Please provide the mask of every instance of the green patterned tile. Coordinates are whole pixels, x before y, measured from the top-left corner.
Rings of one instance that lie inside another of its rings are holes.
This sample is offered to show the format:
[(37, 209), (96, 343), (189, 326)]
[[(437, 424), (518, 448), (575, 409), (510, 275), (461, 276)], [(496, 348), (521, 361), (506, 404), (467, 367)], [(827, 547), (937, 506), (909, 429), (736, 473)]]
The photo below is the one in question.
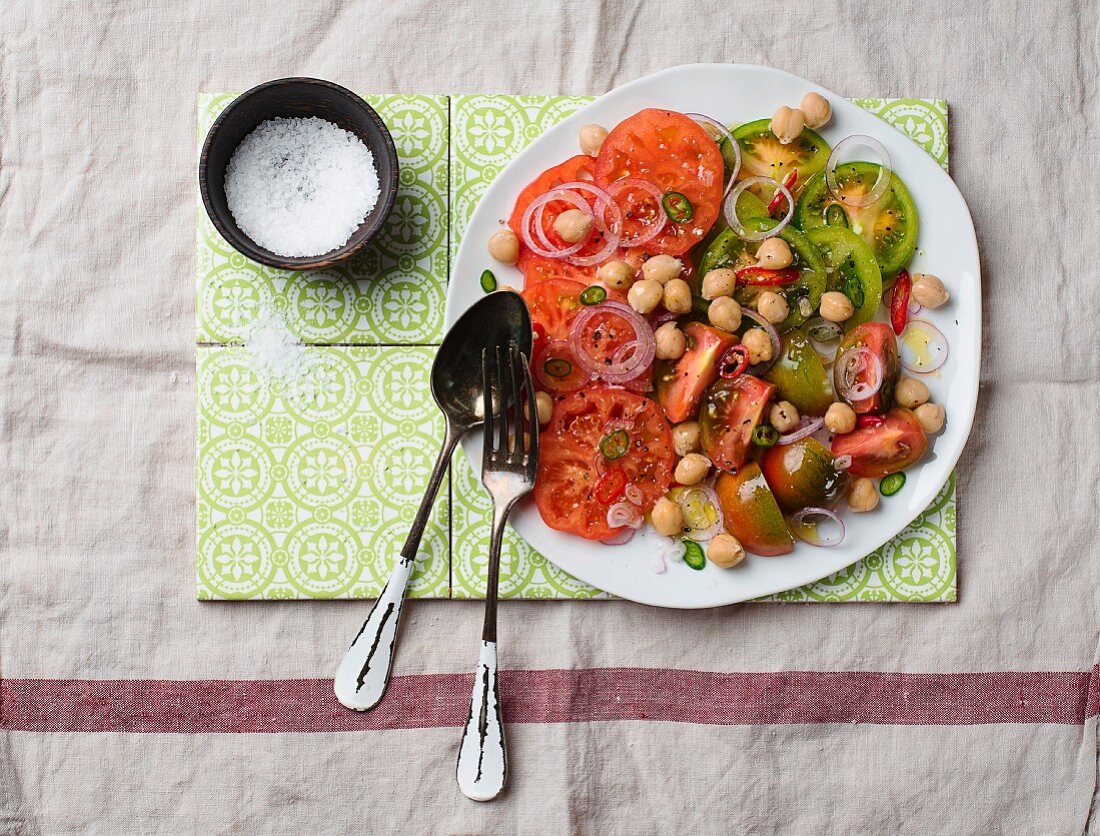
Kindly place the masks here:
[[(245, 337), (257, 313), (271, 306), (285, 311), (292, 330), (307, 344), (426, 344), (441, 340), (445, 292), (449, 266), (447, 249), (449, 104), (446, 96), (368, 95), (363, 97), (376, 109), (393, 133), (401, 168), (400, 187), (392, 213), (379, 239), (350, 261), (336, 267), (306, 274), (273, 269), (248, 260), (233, 250), (215, 230), (199, 200), (197, 211), (197, 342), (234, 343)], [(224, 93), (199, 95), (199, 145), (214, 120), (238, 94)]]
[[(956, 577), (955, 530), (955, 476), (926, 512), (898, 537), (847, 570), (816, 583), (761, 600), (770, 601), (955, 601)], [(523, 148), (549, 128), (592, 100), (584, 97), (469, 95), (452, 97), (451, 204), (451, 247), (455, 251), (475, 207), (496, 174)], [(488, 536), (487, 501), (468, 464), (454, 468), (452, 553), (453, 593), (455, 597), (483, 597)], [(558, 569), (509, 530), (506, 541), (501, 582), (502, 596), (541, 598), (589, 598), (610, 596), (585, 585)], [(939, 99), (874, 99), (853, 99), (922, 145), (947, 170), (947, 102)]]
[[(384, 585), (425, 487), (443, 427), (442, 417), (426, 393), (434, 348), (410, 347), (300, 347), (283, 379), (268, 377), (247, 347), (199, 347), (197, 361), (197, 597), (207, 599), (352, 598), (376, 596)], [(442, 490), (425, 535), (409, 594), (420, 597), (449, 597), (449, 496)]]

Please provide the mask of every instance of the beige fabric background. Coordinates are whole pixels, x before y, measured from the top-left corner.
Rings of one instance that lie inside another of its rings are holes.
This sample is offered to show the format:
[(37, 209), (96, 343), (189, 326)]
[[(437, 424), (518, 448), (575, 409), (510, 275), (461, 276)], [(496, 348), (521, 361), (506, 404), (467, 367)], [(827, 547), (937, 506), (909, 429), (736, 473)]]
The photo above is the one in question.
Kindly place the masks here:
[[(197, 90), (240, 89), (273, 77), (304, 73), (379, 92), (597, 93), (659, 67), (697, 60), (767, 63), (814, 79), (843, 95), (943, 96), (952, 106), (952, 171), (975, 215), (985, 272), (983, 383), (976, 426), (959, 468), (960, 603), (946, 606), (750, 606), (695, 613), (662, 612), (626, 603), (506, 603), (501, 612), (502, 665), (509, 667), (661, 666), (721, 670), (1085, 670), (1098, 661), (1100, 582), (1100, 353), (1098, 8), (1096, 0), (1028, 2), (757, 3), (703, 2), (281, 2), (65, 3), (5, 0), (0, 15), (0, 677), (271, 678), (328, 676), (367, 609), (363, 603), (199, 605), (193, 594), (193, 331), (194, 95)], [(0, 746), (0, 819), (13, 832), (509, 832), (1080, 833), (1085, 829), (1096, 778), (1096, 719), (1083, 726), (876, 727), (872, 726), (699, 727), (658, 723), (522, 726), (509, 731), (514, 772), (508, 796), (489, 806), (465, 801), (453, 782), (456, 730), (267, 736), (8, 734)], [(408, 609), (397, 672), (468, 671), (475, 657), (481, 610), (458, 602), (416, 602)]]

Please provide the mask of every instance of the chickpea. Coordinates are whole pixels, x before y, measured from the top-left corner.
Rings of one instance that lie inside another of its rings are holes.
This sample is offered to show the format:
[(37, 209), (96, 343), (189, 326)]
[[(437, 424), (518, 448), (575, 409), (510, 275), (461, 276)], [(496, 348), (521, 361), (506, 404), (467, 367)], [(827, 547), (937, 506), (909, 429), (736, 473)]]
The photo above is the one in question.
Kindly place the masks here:
[(771, 360), (774, 355), (774, 349), (768, 333), (763, 328), (751, 328), (742, 336), (742, 343), (749, 352), (749, 362), (753, 365)]
[(499, 262), (511, 265), (517, 263), (519, 255), (519, 240), (515, 233), (508, 229), (500, 229), (488, 239), (488, 249), (490, 256)]
[(950, 295), (941, 279), (932, 274), (916, 273), (913, 276), (913, 282), (911, 293), (914, 300), (924, 307), (935, 308), (942, 306), (950, 299)]
[(688, 453), (677, 463), (674, 473), (674, 478), (680, 485), (693, 485), (698, 483), (706, 477), (710, 469), (711, 463), (707, 457), (699, 453)]
[(552, 416), (553, 406), (553, 401), (550, 395), (542, 391), (538, 391), (535, 398), (536, 402), (537, 419), (540, 426), (546, 426), (550, 421)]
[(930, 403), (926, 403), (917, 407), (914, 411), (924, 430), (927, 434), (935, 434), (940, 432), (943, 428), (945, 421), (945, 409), (942, 405)]
[(902, 406), (913, 409), (927, 403), (929, 399), (929, 389), (922, 381), (904, 375), (896, 384), (894, 392), (895, 400)]
[(676, 454), (682, 457), (693, 452), (697, 452), (700, 448), (700, 424), (695, 421), (688, 421), (675, 426), (672, 431), (673, 443)]
[(597, 278), (610, 288), (622, 290), (628, 288), (635, 278), (635, 270), (630, 264), (622, 260), (615, 259), (602, 264), (597, 271)]
[(745, 551), (740, 542), (730, 534), (723, 533), (715, 536), (707, 546), (707, 556), (710, 561), (721, 568), (730, 568), (742, 562), (745, 557)]
[(827, 410), (824, 419), (825, 427), (834, 434), (845, 434), (853, 431), (856, 427), (857, 415), (850, 405), (842, 402), (834, 402)]
[(691, 290), (686, 281), (678, 278), (671, 280), (664, 285), (663, 302), (666, 309), (671, 313), (682, 314), (689, 312), (692, 306)]
[(711, 302), (708, 311), (708, 317), (711, 324), (718, 328), (731, 332), (735, 331), (741, 326), (742, 312), (740, 304), (731, 297), (721, 296)]
[(668, 322), (661, 325), (654, 334), (656, 343), (656, 358), (662, 360), (676, 360), (683, 356), (686, 350), (686, 339), (683, 331), (678, 328), (675, 322)]
[(850, 318), (854, 313), (854, 307), (851, 301), (844, 293), (837, 291), (828, 291), (822, 295), (820, 306), (820, 313), (823, 318), (832, 322), (842, 322)]
[(827, 99), (815, 92), (809, 92), (802, 99), (800, 108), (803, 113), (806, 126), (815, 129), (828, 123), (831, 118), (831, 107)]
[(782, 106), (775, 112), (770, 125), (772, 133), (778, 138), (781, 144), (791, 144), (802, 132), (805, 125), (805, 118), (802, 110)]
[(757, 311), (773, 324), (782, 322), (789, 314), (789, 305), (783, 296), (773, 291), (766, 291), (757, 298)]
[(594, 220), (593, 216), (578, 209), (569, 209), (558, 215), (553, 224), (553, 228), (562, 239), (570, 243), (576, 243), (584, 240), (590, 235)]
[(609, 133), (607, 129), (597, 124), (587, 124), (580, 129), (579, 134), (579, 144), (583, 153), (592, 156), (596, 156), (600, 150)]
[(635, 311), (644, 315), (652, 312), (661, 301), (663, 294), (663, 287), (658, 283), (648, 279), (643, 279), (633, 283), (628, 292), (628, 302)]
[(769, 413), (769, 420), (772, 426), (780, 433), (788, 433), (797, 428), (800, 422), (800, 417), (797, 408), (788, 401), (784, 400), (773, 405)]
[(779, 237), (772, 237), (764, 240), (760, 245), (756, 253), (757, 262), (761, 267), (778, 270), (791, 266), (793, 259), (793, 255), (788, 243)]
[(651, 515), (652, 524), (659, 534), (666, 536), (675, 536), (681, 533), (683, 522), (681, 507), (674, 501), (667, 497), (661, 497), (654, 506)]
[(736, 286), (736, 272), (729, 268), (717, 268), (709, 271), (704, 275), (702, 286), (702, 295), (704, 299), (711, 300), (721, 297), (732, 296)]
[(853, 481), (848, 491), (847, 502), (850, 509), (855, 512), (864, 512), (873, 510), (879, 505), (879, 495), (874, 483), (871, 479), (862, 477)]
[(647, 259), (642, 266), (643, 277), (657, 282), (663, 285), (670, 281), (679, 277), (683, 268), (681, 260), (667, 254), (660, 254)]

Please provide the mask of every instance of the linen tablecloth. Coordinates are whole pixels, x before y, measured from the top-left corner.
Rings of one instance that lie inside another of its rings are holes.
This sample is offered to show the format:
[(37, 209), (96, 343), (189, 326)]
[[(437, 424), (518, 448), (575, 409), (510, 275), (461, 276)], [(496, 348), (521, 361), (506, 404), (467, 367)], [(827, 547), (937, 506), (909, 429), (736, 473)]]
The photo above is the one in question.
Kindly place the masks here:
[[(1093, 335), (1100, 313), (1097, 1), (981, 4), (906, 0), (887, 6), (696, 3), (326, 3), (231, 2), (52, 4), (13, 0), (0, 6), (0, 617), (0, 822), (7, 833), (286, 832), (492, 832), (1081, 833), (1096, 816), (1100, 485), (1100, 345)], [(741, 606), (701, 612), (665, 612), (628, 603), (506, 602), (500, 612), (502, 679), (512, 770), (508, 794), (489, 806), (466, 801), (454, 785), (454, 759), (480, 628), (478, 608), (452, 601), (410, 604), (391, 693), (377, 713), (355, 716), (333, 705), (328, 678), (366, 611), (363, 602), (214, 605), (194, 602), (193, 103), (197, 89), (240, 89), (275, 76), (310, 73), (362, 90), (596, 94), (646, 72), (688, 60), (764, 62), (814, 79), (841, 94), (940, 96), (952, 102), (952, 172), (975, 216), (984, 268), (983, 382), (976, 424), (960, 466), (959, 602), (945, 606)]]

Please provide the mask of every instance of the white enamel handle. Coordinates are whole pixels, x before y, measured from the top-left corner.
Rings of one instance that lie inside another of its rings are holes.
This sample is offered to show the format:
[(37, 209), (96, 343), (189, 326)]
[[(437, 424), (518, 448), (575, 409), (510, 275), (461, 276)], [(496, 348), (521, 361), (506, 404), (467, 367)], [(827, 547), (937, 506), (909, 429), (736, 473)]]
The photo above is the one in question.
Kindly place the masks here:
[(507, 767), (504, 733), (497, 681), (497, 647), (495, 642), (482, 641), (477, 670), (473, 686), (469, 715), (464, 728), (457, 762), (457, 780), (462, 793), (471, 800), (486, 801), (495, 798), (504, 787)]
[(365, 711), (374, 708), (382, 699), (389, 680), (399, 619), (413, 565), (413, 559), (399, 558), (386, 585), (340, 664), (334, 679), (334, 691), (339, 702), (350, 709)]

